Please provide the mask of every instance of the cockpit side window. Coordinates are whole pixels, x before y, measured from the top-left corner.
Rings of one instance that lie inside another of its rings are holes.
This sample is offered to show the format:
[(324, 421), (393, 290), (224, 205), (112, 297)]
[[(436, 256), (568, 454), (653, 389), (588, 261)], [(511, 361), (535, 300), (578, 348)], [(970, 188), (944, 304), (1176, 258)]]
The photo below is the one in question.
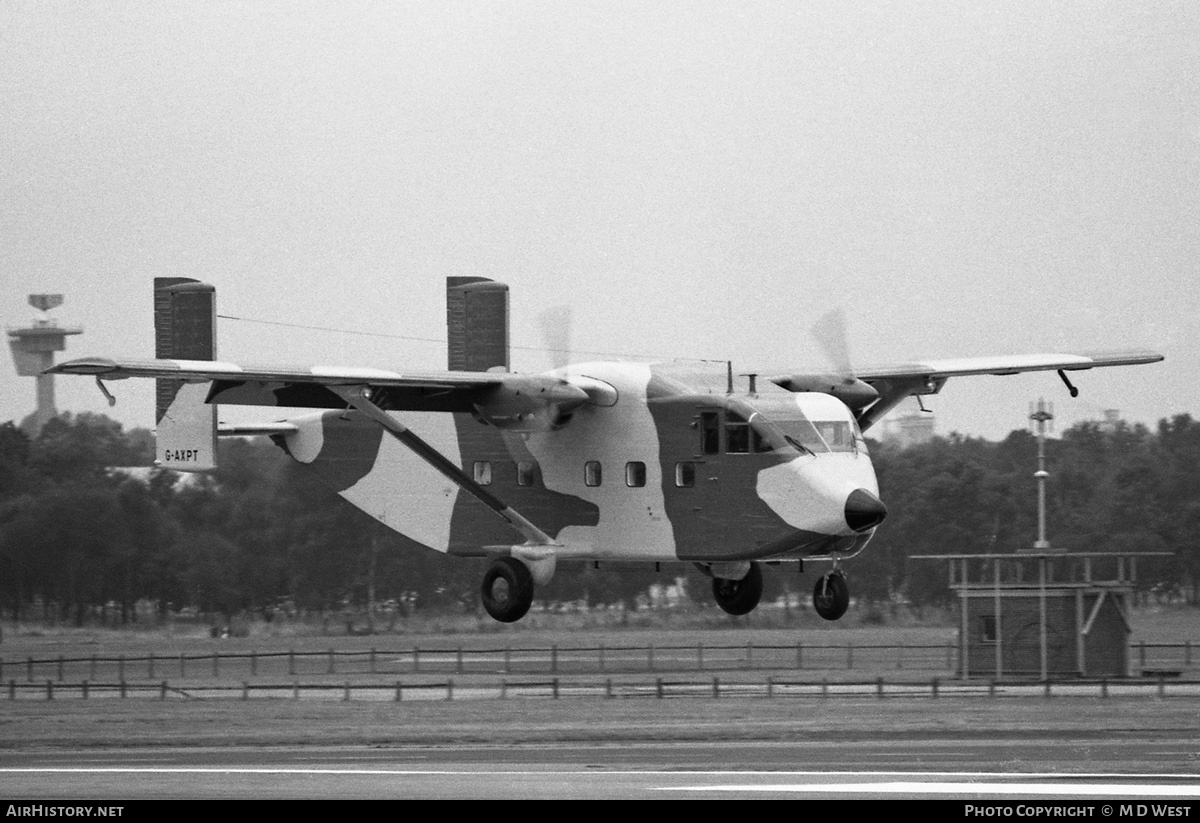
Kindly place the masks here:
[(750, 449), (750, 427), (748, 421), (740, 415), (732, 411), (726, 411), (726, 452), (731, 453), (748, 453)]

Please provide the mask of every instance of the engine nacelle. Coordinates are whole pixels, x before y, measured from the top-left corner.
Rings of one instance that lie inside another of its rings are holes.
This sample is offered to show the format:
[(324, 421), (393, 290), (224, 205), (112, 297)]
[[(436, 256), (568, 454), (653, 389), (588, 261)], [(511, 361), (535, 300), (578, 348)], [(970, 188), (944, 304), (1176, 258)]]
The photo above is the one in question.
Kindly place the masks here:
[(568, 422), (574, 411), (589, 400), (588, 393), (564, 380), (538, 376), (522, 380), (516, 377), (507, 379), (504, 384), (488, 390), (473, 407), (479, 420), (508, 431), (539, 432), (556, 429)]
[(831, 395), (853, 410), (861, 409), (879, 398), (878, 391), (869, 384), (855, 377), (843, 375), (810, 373), (786, 375), (770, 378), (772, 382), (791, 392), (816, 392)]

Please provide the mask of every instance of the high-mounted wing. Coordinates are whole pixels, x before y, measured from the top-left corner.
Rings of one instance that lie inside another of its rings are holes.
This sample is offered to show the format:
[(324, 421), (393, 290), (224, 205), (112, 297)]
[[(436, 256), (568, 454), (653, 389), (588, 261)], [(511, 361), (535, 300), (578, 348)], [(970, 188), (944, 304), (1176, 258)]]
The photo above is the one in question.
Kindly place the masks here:
[(950, 377), (980, 375), (1009, 375), (1034, 371), (1057, 371), (1074, 396), (1078, 393), (1064, 372), (1102, 367), (1145, 364), (1163, 361), (1163, 356), (1154, 352), (1139, 350), (1082, 354), (1035, 354), (928, 360), (856, 370), (852, 376), (841, 379), (819, 374), (801, 373), (772, 377), (771, 381), (790, 391), (822, 391), (842, 398), (855, 412), (861, 429), (866, 430), (908, 396), (936, 394)]
[(348, 402), (334, 389), (353, 386), (365, 388), (374, 404), (387, 411), (465, 412), (479, 415), (500, 428), (534, 430), (560, 426), (575, 409), (590, 399), (589, 392), (560, 377), (489, 372), (444, 372), (403, 374), (381, 369), (354, 367), (276, 367), (244, 366), (220, 361), (111, 359), (93, 357), (71, 360), (55, 366), (49, 371), (60, 374), (93, 375), (101, 381), (131, 378), (168, 378), (190, 383), (211, 383), (204, 402), (214, 404), (319, 408), (346, 408)]

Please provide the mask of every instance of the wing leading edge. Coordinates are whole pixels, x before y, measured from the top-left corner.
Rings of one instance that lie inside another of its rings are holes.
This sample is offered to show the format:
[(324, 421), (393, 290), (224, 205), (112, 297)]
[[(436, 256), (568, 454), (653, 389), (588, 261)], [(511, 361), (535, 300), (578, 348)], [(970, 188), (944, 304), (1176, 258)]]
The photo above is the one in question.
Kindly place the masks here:
[[(865, 431), (908, 396), (936, 394), (950, 377), (985, 375), (1010, 375), (1035, 371), (1057, 371), (1074, 396), (1077, 392), (1067, 378), (1065, 372), (1102, 367), (1148, 364), (1163, 361), (1163, 355), (1150, 351), (1137, 350), (1076, 354), (1034, 354), (927, 360), (856, 370), (848, 381), (867, 385), (878, 394), (878, 399), (857, 411), (858, 424)], [(811, 375), (791, 374), (771, 378), (773, 383), (792, 390), (812, 384)]]
[(217, 361), (112, 359), (91, 357), (62, 362), (48, 371), (58, 374), (92, 375), (101, 381), (131, 378), (173, 378), (189, 383), (211, 383), (205, 402), (238, 405), (339, 409), (348, 403), (335, 389), (350, 386), (366, 387), (374, 404), (385, 410), (477, 413), (500, 427), (522, 428), (553, 425), (589, 399), (589, 393), (559, 377), (548, 375), (524, 375), (499, 372), (440, 372), (404, 374), (375, 368), (323, 366), (301, 367), (252, 367)]

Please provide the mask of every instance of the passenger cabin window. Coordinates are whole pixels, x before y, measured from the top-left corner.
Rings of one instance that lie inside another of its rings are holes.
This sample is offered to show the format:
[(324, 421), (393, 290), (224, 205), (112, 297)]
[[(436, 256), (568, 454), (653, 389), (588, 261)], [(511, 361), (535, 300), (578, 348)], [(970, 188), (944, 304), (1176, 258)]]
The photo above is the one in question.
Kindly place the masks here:
[(693, 487), (695, 484), (695, 464), (691, 462), (681, 462), (676, 464), (675, 471), (675, 483), (677, 487)]
[(528, 461), (519, 461), (517, 465), (516, 479), (519, 486), (530, 486), (534, 485), (536, 474), (536, 464)]
[(626, 463), (626, 484), (630, 487), (644, 487), (646, 484), (646, 466), (644, 462), (636, 461)]
[(997, 642), (997, 623), (995, 615), (982, 615), (980, 620), (981, 638), (982, 642), (988, 642), (993, 643)]
[(598, 461), (587, 461), (585, 464), (585, 485), (592, 487), (597, 487), (601, 485), (602, 479), (602, 474), (601, 463)]
[(492, 482), (492, 465), (490, 461), (475, 461), (473, 467), (473, 475), (475, 482), (481, 485), (490, 485)]
[(702, 412), (700, 416), (701, 448), (701, 454), (718, 454), (720, 450), (720, 425), (718, 412)]

